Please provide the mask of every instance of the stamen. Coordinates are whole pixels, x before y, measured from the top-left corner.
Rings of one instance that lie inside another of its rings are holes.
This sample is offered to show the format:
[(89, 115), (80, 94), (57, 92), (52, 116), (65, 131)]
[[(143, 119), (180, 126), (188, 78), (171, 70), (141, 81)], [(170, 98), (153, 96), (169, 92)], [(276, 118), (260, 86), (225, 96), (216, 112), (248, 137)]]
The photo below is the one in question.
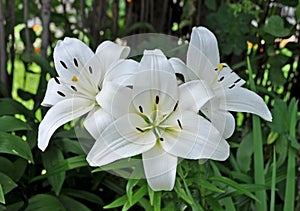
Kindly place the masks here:
[(160, 103), (159, 102), (159, 96), (156, 96), (155, 101), (156, 104)]
[(138, 127), (136, 127), (137, 130), (141, 132), (144, 132), (144, 130), (143, 130)]
[(60, 84), (60, 82), (58, 78), (56, 77), (54, 77), (55, 82), (58, 84)]
[(223, 76), (217, 81), (222, 82), (220, 81), (224, 80), (224, 76)]
[(75, 76), (72, 77), (72, 82), (78, 82), (78, 78)]
[(183, 129), (183, 128), (179, 119), (177, 119), (177, 122), (180, 128)]
[(76, 58), (73, 59), (73, 60), (76, 67), (78, 67), (78, 62)]
[(236, 85), (234, 84), (229, 87), (227, 88), (231, 89)]
[(93, 72), (93, 70), (91, 66), (89, 66), (89, 71), (91, 75)]
[(179, 101), (177, 101), (173, 109), (174, 112), (176, 109), (177, 109)]
[(66, 62), (60, 61), (61, 65), (66, 69), (68, 69), (66, 64), (64, 63)]
[(142, 114), (143, 112), (143, 110), (142, 106), (139, 106), (139, 110)]
[(71, 85), (71, 88), (75, 91), (77, 92), (77, 88), (75, 86)]
[(234, 83), (239, 83), (237, 82), (241, 81), (241, 78), (237, 79)]
[(160, 141), (164, 141), (164, 138), (160, 137), (159, 139)]
[(60, 96), (65, 97), (66, 95), (60, 91), (57, 91), (57, 92)]

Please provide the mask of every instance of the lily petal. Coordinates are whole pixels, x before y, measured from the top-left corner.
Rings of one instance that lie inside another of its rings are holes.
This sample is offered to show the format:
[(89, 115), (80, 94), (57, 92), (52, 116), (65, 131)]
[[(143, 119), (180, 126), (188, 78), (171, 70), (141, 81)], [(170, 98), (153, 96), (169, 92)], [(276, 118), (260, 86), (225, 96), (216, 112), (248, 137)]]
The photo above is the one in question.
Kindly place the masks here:
[(64, 100), (65, 99), (73, 97), (74, 93), (72, 92), (75, 92), (70, 89), (72, 88), (68, 88), (62, 84), (59, 77), (55, 78), (52, 78), (48, 81), (47, 88), (44, 99), (43, 100), (41, 104), (42, 106), (46, 106), (49, 107), (54, 105), (60, 101)]
[(86, 118), (84, 122), (84, 126), (88, 132), (92, 135), (95, 140), (99, 138), (101, 133), (108, 125), (112, 123), (114, 119), (113, 116), (102, 109), (100, 108), (101, 109), (96, 109), (96, 111), (90, 112), (88, 116)]
[(177, 73), (182, 74), (184, 77), (184, 81), (187, 82), (192, 80), (196, 80), (199, 79), (197, 75), (189, 68), (187, 66), (183, 61), (178, 58), (173, 58), (175, 57), (171, 58), (170, 57), (169, 61), (173, 68), (176, 74)]
[(164, 150), (173, 155), (176, 156), (189, 159), (203, 159), (224, 160), (228, 158), (229, 154), (229, 145), (216, 128), (208, 121), (201, 116), (197, 115), (193, 112), (187, 111), (182, 112), (182, 117), (181, 122), (182, 128), (181, 132), (177, 133), (164, 133), (164, 141), (160, 142)]
[(99, 105), (107, 112), (111, 114), (114, 118), (118, 118), (130, 112), (134, 112), (131, 110), (132, 90), (130, 88), (117, 85), (111, 82), (106, 82), (100, 93), (96, 96), (96, 99)]
[(143, 162), (144, 169), (147, 181), (152, 190), (156, 191), (167, 190), (172, 190), (174, 186), (176, 174), (177, 161), (177, 157), (174, 156), (164, 151), (159, 144), (156, 144), (153, 148), (148, 151), (147, 151), (142, 154)]
[(220, 62), (217, 40), (213, 33), (204, 27), (197, 27), (199, 28), (194, 27), (192, 31), (191, 38), (187, 53), (187, 66), (194, 71), (194, 72), (200, 79), (204, 79), (210, 82), (214, 80), (216, 73), (214, 73), (214, 69), (217, 67)]
[(142, 118), (135, 114), (130, 113), (123, 116), (116, 120), (105, 129), (102, 133), (100, 137), (96, 141), (90, 152), (88, 153), (87, 160), (91, 166), (102, 166), (123, 158), (131, 157), (142, 153), (152, 148), (155, 144), (156, 140), (154, 134), (151, 132), (142, 132), (136, 128), (141, 127), (142, 128), (145, 122)]
[(233, 133), (235, 129), (235, 120), (232, 114), (224, 110), (220, 109), (219, 108), (220, 103), (218, 102), (220, 101), (215, 98), (213, 98), (202, 107), (201, 110), (210, 120), (214, 126), (215, 126), (225, 139), (229, 138)]
[(105, 83), (109, 81), (121, 85), (125, 86), (132, 85), (133, 81), (133, 77), (132, 76), (137, 72), (138, 68), (138, 62), (135, 61), (130, 59), (122, 59), (112, 65), (107, 72), (104, 78), (103, 85), (105, 85)]
[(241, 112), (247, 112), (255, 114), (268, 121), (272, 121), (272, 117), (270, 112), (267, 106), (262, 98), (258, 95), (252, 91), (249, 90), (241, 87), (237, 87), (230, 90), (227, 90), (226, 94), (226, 98), (225, 102), (221, 103), (221, 105), (223, 109), (232, 111)]
[(97, 57), (101, 60), (105, 72), (107, 71), (110, 65), (117, 61), (117, 60), (126, 58), (129, 54), (130, 50), (130, 48), (126, 46), (122, 46), (113, 42), (109, 41), (104, 41), (97, 47), (96, 52)]
[[(88, 72), (84, 71), (85, 70), (84, 66), (94, 55), (93, 51), (86, 45), (81, 41), (77, 39), (73, 38), (67, 38), (62, 41), (58, 41), (53, 53), (54, 59), (55, 67), (58, 74), (64, 81), (71, 84), (73, 80), (77, 82), (77, 80), (80, 76), (85, 84)], [(76, 78), (75, 80), (74, 75)]]
[(45, 150), (48, 145), (50, 138), (57, 128), (58, 128), (64, 124), (81, 116), (85, 114), (91, 110), (94, 106), (94, 103), (89, 100), (81, 98), (71, 98), (59, 102), (49, 109), (47, 113), (42, 121), (39, 126), (38, 135), (38, 147), (43, 151)]
[(204, 81), (200, 80), (196, 80), (188, 82), (187, 82), (183, 84), (179, 87), (180, 97), (179, 105), (182, 111), (183, 110), (191, 110), (195, 112), (198, 112), (201, 107), (209, 100), (214, 96), (213, 92), (209, 85)]
[(133, 103), (136, 109), (139, 110), (139, 107), (142, 106), (145, 114), (150, 115), (153, 109), (153, 105), (154, 103), (162, 105), (162, 113), (167, 113), (173, 110), (174, 106), (178, 100), (178, 90), (177, 81), (174, 70), (169, 62), (160, 50), (155, 50), (151, 51), (145, 51), (142, 60), (141, 60), (138, 73), (134, 76), (133, 87), (133, 95), (134, 99)]

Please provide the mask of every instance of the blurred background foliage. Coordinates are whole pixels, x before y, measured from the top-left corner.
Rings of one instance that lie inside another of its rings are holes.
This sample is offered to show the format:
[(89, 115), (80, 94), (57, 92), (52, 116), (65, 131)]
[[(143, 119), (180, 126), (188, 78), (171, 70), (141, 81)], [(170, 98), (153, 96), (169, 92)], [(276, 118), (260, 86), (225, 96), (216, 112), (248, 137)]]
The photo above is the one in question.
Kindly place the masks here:
[[(107, 208), (118, 210), (127, 210), (132, 207), (137, 210), (300, 210), (300, 174), (299, 141), (300, 130), (298, 101), (300, 93), (299, 59), (300, 1), (294, 0), (99, 0), (0, 0), (0, 7), (0, 210), (100, 210)], [(231, 157), (225, 162), (208, 161), (203, 164), (196, 161), (183, 161), (178, 167), (178, 174), (174, 190), (170, 192), (152, 192), (144, 180), (127, 180), (112, 175), (100, 169), (94, 170), (86, 164), (85, 155), (78, 142), (72, 124), (59, 129), (52, 138), (50, 145), (44, 153), (37, 148), (37, 131), (39, 123), (47, 109), (40, 106), (50, 77), (56, 76), (52, 55), (57, 40), (69, 36), (79, 38), (94, 49), (104, 40), (115, 40), (132, 34), (152, 32), (173, 35), (189, 41), (192, 26), (206, 26), (215, 33), (218, 39), (222, 61), (226, 62), (243, 78), (250, 82), (245, 85), (261, 95), (271, 109), (274, 122), (268, 123), (248, 114), (236, 113), (237, 128), (233, 136), (228, 140), (231, 146)]]

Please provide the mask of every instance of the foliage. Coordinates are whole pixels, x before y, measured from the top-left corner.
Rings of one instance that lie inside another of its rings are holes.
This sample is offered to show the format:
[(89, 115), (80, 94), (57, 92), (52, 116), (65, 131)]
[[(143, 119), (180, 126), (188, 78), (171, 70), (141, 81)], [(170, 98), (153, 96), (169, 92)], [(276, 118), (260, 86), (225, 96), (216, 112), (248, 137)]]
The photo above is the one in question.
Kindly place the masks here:
[[(300, 51), (299, 44), (300, 2), (281, 0), (269, 1), (255, 0), (232, 1), (218, 0), (208, 1), (192, 0), (162, 1), (114, 0), (98, 1), (88, 0), (62, 1), (58, 0), (40, 1), (14, 1), (2, 0), (0, 9), (6, 21), (5, 26), (0, 24), (0, 32), (4, 39), (0, 44), (6, 54), (0, 53), (6, 66), (1, 65), (0, 106), (0, 210), (99, 210), (103, 209), (127, 210), (132, 207), (143, 210), (287, 210), (300, 210), (299, 176), (299, 137), (300, 133), (299, 114), (299, 59)], [(56, 41), (66, 36), (78, 37), (94, 48), (103, 40), (108, 39), (112, 40), (135, 33), (156, 32), (176, 35), (188, 40), (192, 27), (196, 25), (204, 25), (215, 33), (219, 41), (222, 60), (229, 64), (243, 79), (249, 79), (247, 85), (262, 96), (272, 110), (273, 122), (267, 123), (247, 114), (237, 114), (237, 128), (234, 134), (229, 140), (231, 147), (231, 157), (225, 162), (208, 161), (204, 163), (196, 161), (182, 161), (178, 167), (178, 174), (174, 190), (170, 192), (153, 192), (144, 180), (124, 179), (100, 170), (93, 170), (85, 160), (85, 154), (77, 140), (72, 123), (58, 130), (52, 138), (50, 145), (44, 153), (38, 150), (36, 145), (38, 125), (47, 109), (40, 106), (49, 78), (55, 76), (52, 54)], [(50, 3), (50, 9), (45, 6)]]

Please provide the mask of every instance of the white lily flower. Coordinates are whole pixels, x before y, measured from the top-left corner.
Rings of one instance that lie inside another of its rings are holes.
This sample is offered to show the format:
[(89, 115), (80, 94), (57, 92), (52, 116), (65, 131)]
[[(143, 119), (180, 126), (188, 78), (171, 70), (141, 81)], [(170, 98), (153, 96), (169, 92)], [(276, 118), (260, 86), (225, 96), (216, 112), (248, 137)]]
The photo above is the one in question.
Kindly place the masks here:
[(176, 72), (182, 74), (185, 78), (185, 82), (193, 80), (204, 80), (208, 82), (213, 90), (216, 96), (207, 102), (201, 109), (201, 110), (222, 133), (224, 138), (228, 138), (233, 134), (235, 127), (235, 118), (227, 111), (248, 112), (258, 115), (267, 121), (271, 121), (272, 117), (270, 111), (261, 97), (252, 91), (242, 87), (241, 86), (246, 82), (232, 71), (228, 65), (220, 62), (218, 45), (217, 40), (213, 33), (204, 27), (194, 27), (191, 36), (191, 38), (187, 53), (187, 60), (186, 65), (180, 60), (176, 58), (171, 58), (170, 60)]
[(213, 97), (212, 90), (207, 86), (205, 82), (200, 80), (188, 82), (179, 87), (171, 64), (160, 50), (155, 50), (151, 51), (145, 51), (137, 72), (133, 77), (132, 88), (116, 86), (112, 83), (105, 87), (103, 91), (97, 95), (97, 100), (116, 120), (104, 129), (88, 154), (87, 160), (91, 166), (102, 166), (121, 159), (130, 157), (141, 154), (146, 178), (149, 185), (154, 191), (173, 189), (176, 175), (176, 169), (178, 157), (188, 159), (204, 159), (225, 160), (229, 155), (229, 145), (218, 131), (209, 121), (197, 114), (198, 110), (209, 100)]
[[(57, 128), (70, 121), (89, 113), (84, 124), (88, 131), (93, 131), (95, 119), (100, 119), (104, 125), (110, 124), (111, 116), (104, 112), (96, 101), (96, 95), (102, 90), (106, 83), (113, 81), (119, 83), (126, 83), (131, 75), (134, 69), (131, 67), (138, 64), (131, 60), (123, 60), (129, 54), (130, 48), (122, 46), (109, 41), (106, 41), (99, 45), (95, 54), (89, 47), (79, 40), (74, 38), (66, 38), (62, 41), (59, 40), (54, 50), (54, 62), (56, 70), (59, 76), (49, 80), (46, 92), (45, 97), (42, 103), (43, 106), (52, 106), (48, 111), (41, 123), (39, 127), (38, 136), (38, 147), (44, 151), (48, 145), (50, 138)], [(91, 133), (94, 137), (98, 137), (98, 134)], [(131, 68), (126, 68), (129, 64)], [(111, 67), (115, 68), (111, 72)]]

